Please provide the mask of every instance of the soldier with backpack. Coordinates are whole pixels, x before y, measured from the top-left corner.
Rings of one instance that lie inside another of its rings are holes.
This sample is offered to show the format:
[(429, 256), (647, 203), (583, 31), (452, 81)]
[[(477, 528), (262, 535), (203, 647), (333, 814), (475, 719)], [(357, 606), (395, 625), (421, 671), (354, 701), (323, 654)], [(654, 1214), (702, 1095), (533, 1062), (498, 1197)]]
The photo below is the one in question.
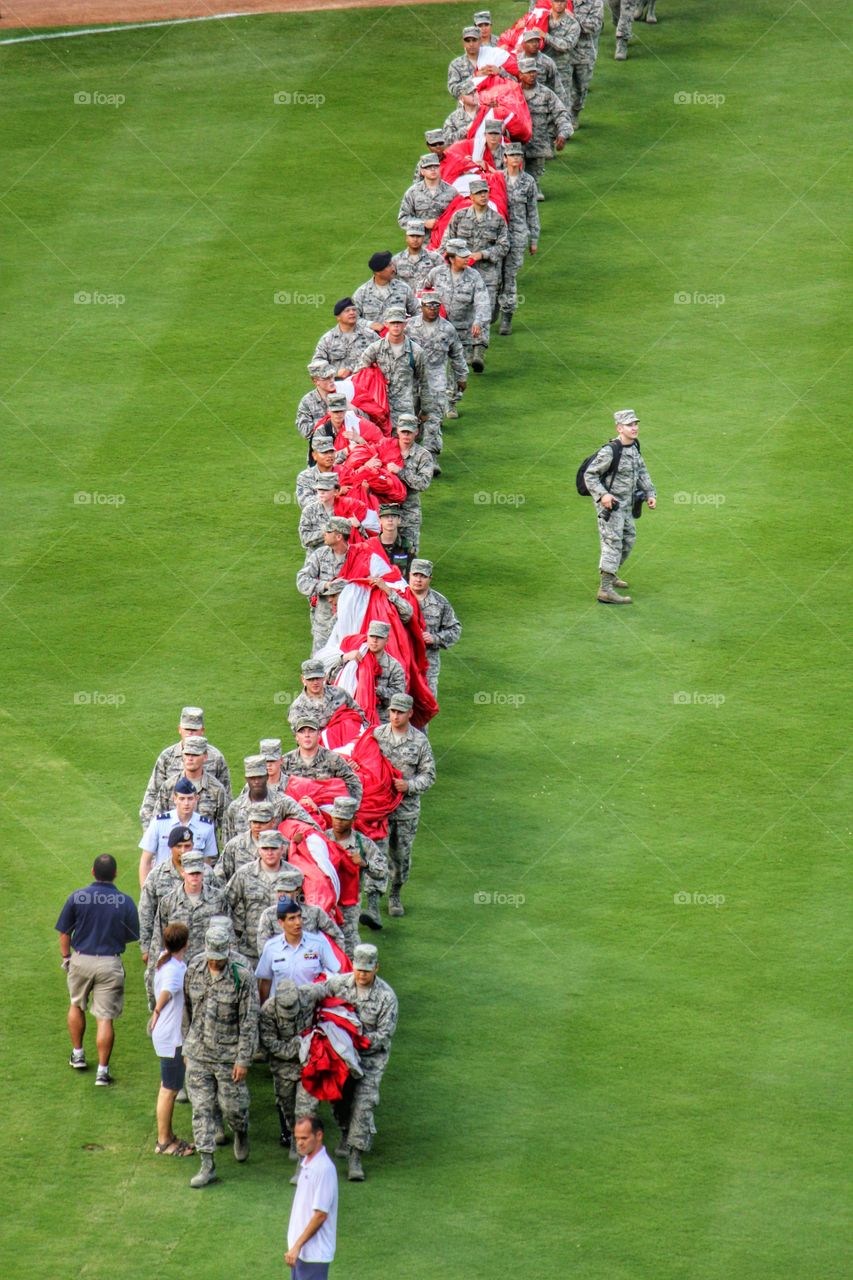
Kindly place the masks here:
[(633, 410), (625, 409), (614, 413), (617, 436), (599, 449), (597, 453), (583, 462), (577, 476), (577, 488), (580, 493), (592, 496), (596, 505), (601, 551), (599, 567), (601, 578), (597, 601), (608, 604), (631, 604), (631, 597), (618, 594), (617, 588), (625, 589), (628, 584), (618, 577), (618, 570), (630, 553), (636, 537), (635, 520), (640, 517), (643, 501), (652, 509), (656, 506), (656, 492), (642, 456), (637, 436), (639, 420)]

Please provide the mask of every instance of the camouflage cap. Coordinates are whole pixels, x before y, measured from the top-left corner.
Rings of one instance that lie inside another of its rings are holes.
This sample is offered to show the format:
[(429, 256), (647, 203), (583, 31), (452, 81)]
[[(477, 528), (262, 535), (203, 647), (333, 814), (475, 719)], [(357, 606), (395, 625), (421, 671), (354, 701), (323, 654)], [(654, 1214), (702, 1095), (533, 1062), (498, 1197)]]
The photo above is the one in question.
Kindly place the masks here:
[(462, 35), (463, 39), (468, 38), (479, 38), (480, 34), (479, 29), (474, 25), (470, 25), (463, 28)]
[(189, 706), (183, 708), (181, 712), (179, 723), (180, 728), (198, 730), (202, 730), (204, 726), (204, 713), (202, 708), (198, 707)]
[(184, 843), (192, 843), (194, 840), (194, 832), (188, 827), (179, 824), (172, 827), (169, 833), (167, 841), (168, 847), (172, 850), (177, 844)]
[(323, 453), (330, 452), (334, 452), (334, 442), (331, 436), (323, 432), (315, 432), (311, 439), (311, 449), (316, 452)]
[(292, 978), (279, 978), (276, 983), (274, 1000), (277, 1006), (283, 1006), (289, 1009), (298, 1006), (299, 1000), (299, 994), (297, 985)]
[(312, 378), (333, 378), (335, 370), (326, 360), (318, 359), (310, 362), (307, 367), (307, 371)]
[(419, 426), (417, 417), (413, 414), (403, 413), (397, 417), (396, 427), (397, 433), (406, 432), (417, 433)]
[(244, 777), (262, 777), (266, 778), (267, 774), (266, 766), (266, 762), (263, 755), (258, 754), (248, 756), (244, 758)]
[(428, 145), (443, 145), (446, 141), (445, 134), (443, 128), (430, 129), (425, 131), (425, 139)]
[(412, 219), (407, 220), (405, 227), (405, 234), (415, 236), (426, 236), (426, 229), (423, 221), (419, 219)]
[(195, 850), (189, 850), (181, 856), (181, 866), (184, 871), (188, 873), (198, 873), (203, 872), (205, 864), (204, 857), (201, 851)]
[(539, 67), (536, 59), (524, 56), (517, 56), (517, 62), (519, 73), (530, 74), (538, 72)]
[(433, 572), (433, 563), (426, 559), (416, 558), (411, 561), (410, 573), (416, 573), (427, 577), (431, 577)]
[(304, 879), (304, 874), (299, 868), (290, 864), (284, 864), (275, 876), (273, 883), (274, 888), (280, 892), (286, 891), (291, 892), (301, 887)]
[(344, 393), (336, 392), (329, 395), (326, 402), (329, 410), (338, 412), (347, 410), (347, 398)]
[(231, 940), (231, 933), (224, 926), (211, 922), (205, 934), (205, 955), (208, 960), (224, 960), (228, 958)]
[(390, 623), (375, 620), (368, 623), (367, 635), (378, 638), (383, 638), (387, 639), (390, 634)]
[(309, 713), (304, 713), (295, 720), (293, 727), (294, 733), (298, 733), (301, 729), (307, 728), (315, 730), (319, 730), (319, 723), (316, 717)]
[(325, 676), (325, 670), (322, 661), (316, 658), (310, 658), (301, 664), (301, 675), (307, 679), (317, 678)]
[(352, 528), (349, 520), (343, 517), (333, 516), (326, 521), (325, 532), (333, 532), (344, 536), (348, 536)]
[(471, 251), (466, 241), (460, 238), (450, 238), (445, 243), (445, 252), (451, 256), (469, 257)]
[(257, 841), (258, 848), (280, 848), (285, 844), (285, 840), (281, 833), (276, 828), (271, 828), (260, 832)]
[(503, 122), (492, 117), (491, 119), (487, 120), (484, 127), (484, 131), (486, 134), (493, 133), (501, 134), (503, 131)]
[(437, 307), (441, 305), (441, 296), (437, 290), (427, 287), (418, 296), (421, 306), (435, 306)]
[(614, 412), (614, 421), (617, 426), (622, 425), (630, 425), (634, 423), (638, 423), (639, 419), (633, 409), (625, 409)]
[(182, 747), (182, 752), (187, 755), (198, 756), (206, 754), (208, 750), (208, 743), (207, 738), (199, 735), (192, 735), (183, 740)]
[(528, 43), (535, 40), (537, 41), (544, 42), (544, 37), (543, 33), (539, 28), (531, 27), (526, 30), (522, 36), (522, 43)]
[(385, 310), (384, 319), (386, 323), (399, 322), (407, 322), (408, 316), (405, 307), (398, 305), (392, 305)]
[(380, 518), (401, 518), (402, 515), (400, 506), (396, 504), (382, 504), (379, 508), (379, 514)]
[(504, 155), (524, 155), (524, 150), (523, 145), (517, 141), (509, 141), (504, 144)]
[(403, 712), (412, 711), (414, 703), (411, 695), (403, 693), (396, 693), (391, 696), (388, 705), (390, 710), (395, 710)]
[(250, 802), (247, 808), (247, 817), (250, 822), (267, 822), (273, 819), (275, 812), (273, 804), (267, 800)]
[(474, 94), (476, 90), (476, 86), (473, 78), (469, 77), (462, 81), (459, 86), (459, 94), (468, 96)]
[(331, 809), (331, 816), (344, 820), (349, 821), (353, 820), (358, 810), (359, 805), (359, 801), (349, 796), (336, 796)]
[(418, 163), (420, 168), (429, 167), (440, 167), (440, 159), (433, 153), (428, 153), (421, 156)]
[(378, 966), (378, 949), (372, 944), (363, 943), (356, 946), (353, 952), (353, 968), (365, 971), (372, 971)]
[(337, 473), (333, 471), (334, 472), (321, 474), (315, 481), (315, 491), (320, 492), (329, 492), (340, 487), (340, 481)]
[(282, 755), (282, 740), (278, 738), (269, 738), (260, 740), (259, 747), (260, 754), (263, 755), (266, 761), (272, 761), (279, 760)]
[(210, 916), (208, 927), (222, 930), (230, 940), (234, 940), (234, 928), (232, 918), (226, 914)]
[(491, 25), (492, 19), (489, 11), (480, 11), (474, 14), (474, 25)]
[(469, 194), (482, 193), (488, 193), (490, 189), (487, 180), (480, 178), (472, 178), (468, 185)]

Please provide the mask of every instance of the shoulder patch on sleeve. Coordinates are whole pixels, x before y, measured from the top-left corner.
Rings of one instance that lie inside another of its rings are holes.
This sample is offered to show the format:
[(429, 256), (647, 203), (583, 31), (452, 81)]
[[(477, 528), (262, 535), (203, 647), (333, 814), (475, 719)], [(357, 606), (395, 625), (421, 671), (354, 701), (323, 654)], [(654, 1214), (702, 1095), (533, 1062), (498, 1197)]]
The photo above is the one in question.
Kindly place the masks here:
[(206, 816), (202, 815), (198, 815), (199, 821), (201, 823), (213, 826), (213, 820)]

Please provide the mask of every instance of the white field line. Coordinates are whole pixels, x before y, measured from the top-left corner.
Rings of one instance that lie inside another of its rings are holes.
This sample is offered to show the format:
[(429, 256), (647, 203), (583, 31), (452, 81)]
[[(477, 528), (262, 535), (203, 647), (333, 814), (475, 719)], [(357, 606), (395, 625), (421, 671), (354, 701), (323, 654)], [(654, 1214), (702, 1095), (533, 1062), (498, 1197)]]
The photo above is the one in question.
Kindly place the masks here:
[(62, 38), (65, 39), (95, 34), (179, 25), (190, 23), (228, 19), (244, 16), (255, 16), (254, 13), (235, 12), (184, 18), (108, 26), (99, 26), (91, 28), (80, 28), (64, 31), (30, 35), (0, 39), (0, 45), (10, 45), (21, 43)]

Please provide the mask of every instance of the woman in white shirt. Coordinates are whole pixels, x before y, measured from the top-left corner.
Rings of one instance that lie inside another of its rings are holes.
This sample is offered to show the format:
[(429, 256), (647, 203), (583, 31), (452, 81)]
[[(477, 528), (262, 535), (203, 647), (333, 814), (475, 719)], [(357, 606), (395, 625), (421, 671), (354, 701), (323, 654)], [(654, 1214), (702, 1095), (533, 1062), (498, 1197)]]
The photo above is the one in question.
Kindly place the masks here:
[(183, 984), (187, 966), (184, 961), (188, 940), (188, 927), (182, 923), (173, 923), (166, 926), (163, 934), (164, 950), (158, 959), (154, 973), (155, 1008), (147, 1027), (160, 1060), (161, 1082), (156, 1109), (158, 1140), (154, 1150), (158, 1154), (184, 1157), (194, 1154), (194, 1147), (174, 1134), (172, 1123), (176, 1096), (184, 1084), (185, 1068), (182, 1055), (182, 1026), (184, 1003)]

